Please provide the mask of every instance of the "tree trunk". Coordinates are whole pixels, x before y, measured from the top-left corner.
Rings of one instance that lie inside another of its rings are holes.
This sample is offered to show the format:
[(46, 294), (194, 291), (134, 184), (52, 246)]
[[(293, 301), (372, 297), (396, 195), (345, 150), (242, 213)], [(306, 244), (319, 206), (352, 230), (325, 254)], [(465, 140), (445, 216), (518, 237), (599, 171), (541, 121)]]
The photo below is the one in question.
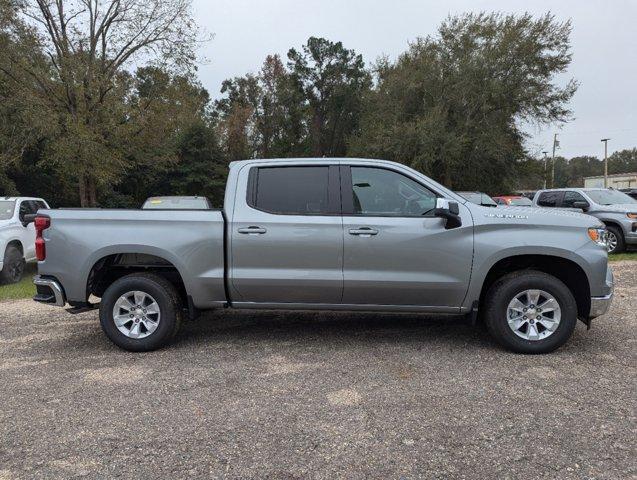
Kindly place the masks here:
[(312, 126), (311, 130), (312, 138), (312, 152), (315, 157), (320, 157), (324, 156), (325, 152), (323, 146), (323, 141), (322, 137), (323, 127), (324, 121), (322, 113), (315, 110), (312, 121)]
[(96, 183), (94, 178), (90, 177), (87, 180), (88, 198), (90, 207), (96, 207), (97, 205), (97, 200)]
[(80, 174), (78, 180), (80, 207), (84, 208), (88, 207), (88, 200), (86, 184), (86, 179), (84, 174)]
[(80, 174), (78, 181), (80, 205), (83, 208), (97, 207), (97, 193), (95, 179), (92, 177), (85, 174)]

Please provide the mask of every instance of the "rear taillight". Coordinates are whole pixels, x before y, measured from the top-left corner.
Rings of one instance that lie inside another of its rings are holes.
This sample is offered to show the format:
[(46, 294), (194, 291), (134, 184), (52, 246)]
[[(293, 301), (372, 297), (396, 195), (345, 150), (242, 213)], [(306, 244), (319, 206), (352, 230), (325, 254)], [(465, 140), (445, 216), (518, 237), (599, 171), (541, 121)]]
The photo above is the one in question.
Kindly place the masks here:
[(45, 229), (49, 228), (50, 224), (50, 218), (42, 216), (37, 216), (34, 223), (36, 232), (35, 246), (36, 256), (38, 261), (43, 261), (46, 257), (46, 248), (44, 239), (42, 234)]

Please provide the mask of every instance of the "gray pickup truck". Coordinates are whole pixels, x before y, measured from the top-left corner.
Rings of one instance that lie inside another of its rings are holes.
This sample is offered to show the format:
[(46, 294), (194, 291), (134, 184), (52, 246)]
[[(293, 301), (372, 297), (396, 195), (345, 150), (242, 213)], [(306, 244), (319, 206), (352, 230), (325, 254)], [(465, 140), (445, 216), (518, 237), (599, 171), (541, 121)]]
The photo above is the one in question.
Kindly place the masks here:
[(100, 324), (108, 337), (119, 347), (137, 352), (159, 348), (174, 337), (183, 318), (194, 318), (202, 310), (224, 308), (416, 312), (440, 314), (466, 315), (473, 321), (481, 317), (492, 335), (504, 346), (516, 352), (539, 353), (550, 352), (569, 340), (578, 318), (590, 326), (590, 320), (608, 311), (613, 292), (613, 276), (609, 267), (602, 223), (592, 217), (574, 212), (518, 207), (501, 210), (472, 204), (459, 195), (404, 165), (381, 160), (319, 159), (250, 160), (231, 163), (223, 210), (40, 210), (35, 220), (39, 275), (35, 276), (36, 301), (63, 306), (68, 303), (74, 313), (98, 306), (90, 297), (99, 297)]
[(560, 189), (541, 190), (536, 193), (533, 201), (534, 205), (545, 208), (557, 208), (584, 212), (597, 218), (606, 226), (608, 233), (608, 243), (609, 253), (619, 253), (624, 251), (627, 246), (637, 246), (637, 200), (618, 190), (598, 188), (564, 188)]

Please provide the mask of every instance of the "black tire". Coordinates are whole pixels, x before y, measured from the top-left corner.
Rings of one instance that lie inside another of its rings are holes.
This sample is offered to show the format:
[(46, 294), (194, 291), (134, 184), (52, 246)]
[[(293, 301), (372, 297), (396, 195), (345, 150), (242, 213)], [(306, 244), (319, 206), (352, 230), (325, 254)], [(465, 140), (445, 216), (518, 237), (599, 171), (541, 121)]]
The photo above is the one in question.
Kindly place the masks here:
[[(170, 342), (177, 333), (182, 323), (183, 313), (180, 298), (174, 286), (166, 279), (158, 275), (147, 273), (133, 273), (117, 280), (107, 288), (100, 302), (100, 321), (102, 329), (109, 339), (119, 347), (126, 350), (138, 352), (155, 350), (164, 346)], [(116, 301), (124, 294), (132, 291), (140, 291), (151, 295), (159, 306), (161, 312), (157, 328), (154, 332), (143, 338), (130, 338), (119, 330), (113, 317), (113, 311)]]
[(25, 268), (25, 260), (19, 249), (12, 245), (11, 245), (6, 248), (3, 261), (3, 268), (0, 274), (0, 283), (5, 284), (10, 284), (19, 282), (23, 276)]
[(615, 254), (616, 253), (620, 253), (624, 252), (626, 248), (625, 241), (622, 229), (614, 225), (607, 225), (606, 228), (610, 234), (614, 235), (617, 240), (616, 247), (612, 250), (609, 249), (609, 253)]
[[(577, 305), (572, 293), (564, 283), (555, 277), (542, 272), (530, 270), (524, 270), (506, 275), (496, 281), (489, 290), (485, 299), (485, 322), (490, 333), (498, 343), (510, 350), (518, 353), (533, 354), (539, 354), (548, 353), (560, 347), (571, 337), (577, 322)], [(553, 296), (557, 301), (561, 310), (561, 319), (556, 330), (545, 338), (537, 340), (528, 340), (520, 337), (509, 327), (507, 319), (507, 311), (509, 303), (519, 294), (529, 289), (540, 289)]]

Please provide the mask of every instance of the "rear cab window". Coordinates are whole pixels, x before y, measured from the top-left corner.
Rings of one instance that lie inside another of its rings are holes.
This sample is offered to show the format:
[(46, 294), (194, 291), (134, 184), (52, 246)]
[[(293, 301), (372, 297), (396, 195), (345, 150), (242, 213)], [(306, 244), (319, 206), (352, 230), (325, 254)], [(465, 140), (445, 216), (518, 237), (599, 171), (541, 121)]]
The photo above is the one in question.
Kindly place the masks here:
[(543, 192), (539, 195), (538, 200), (538, 205), (542, 207), (555, 207), (559, 206), (561, 199), (564, 193), (560, 191), (551, 191), (549, 192)]
[(338, 194), (338, 166), (309, 166), (254, 167), (250, 171), (249, 178), (247, 203), (251, 207), (268, 213), (286, 215), (338, 215), (340, 211), (340, 200)]

